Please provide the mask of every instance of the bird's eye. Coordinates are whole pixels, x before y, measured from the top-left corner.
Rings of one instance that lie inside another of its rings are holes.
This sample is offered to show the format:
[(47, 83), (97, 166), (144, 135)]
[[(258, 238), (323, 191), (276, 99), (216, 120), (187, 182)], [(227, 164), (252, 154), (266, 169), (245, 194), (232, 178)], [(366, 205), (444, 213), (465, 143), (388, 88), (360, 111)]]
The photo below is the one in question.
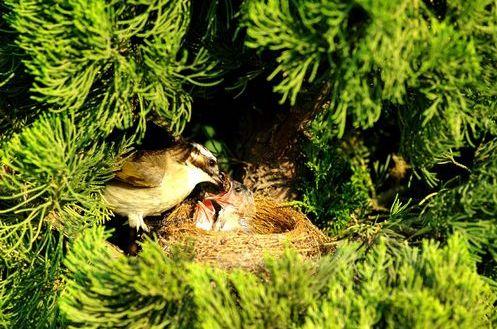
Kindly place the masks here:
[(243, 190), (242, 187), (236, 187), (235, 190), (235, 192), (239, 193), (240, 192)]
[(211, 166), (212, 167), (216, 165), (216, 161), (214, 159), (210, 159), (208, 163), (210, 167)]

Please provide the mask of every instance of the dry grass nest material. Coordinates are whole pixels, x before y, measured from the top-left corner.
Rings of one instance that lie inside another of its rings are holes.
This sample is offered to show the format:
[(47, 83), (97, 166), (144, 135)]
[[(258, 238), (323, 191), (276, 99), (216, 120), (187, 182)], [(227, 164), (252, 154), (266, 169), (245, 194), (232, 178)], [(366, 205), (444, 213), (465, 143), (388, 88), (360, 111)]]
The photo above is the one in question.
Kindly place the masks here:
[(251, 233), (206, 231), (195, 227), (192, 218), (194, 203), (185, 203), (176, 208), (164, 221), (159, 233), (161, 245), (167, 250), (172, 246), (188, 246), (192, 248), (195, 260), (201, 262), (224, 268), (242, 268), (256, 270), (263, 268), (265, 256), (277, 257), (283, 254), (286, 248), (292, 248), (302, 255), (305, 259), (315, 259), (334, 250), (332, 240), (315, 227), (304, 214), (290, 206), (279, 203), (269, 198), (261, 196), (255, 196), (256, 214), (251, 222)]

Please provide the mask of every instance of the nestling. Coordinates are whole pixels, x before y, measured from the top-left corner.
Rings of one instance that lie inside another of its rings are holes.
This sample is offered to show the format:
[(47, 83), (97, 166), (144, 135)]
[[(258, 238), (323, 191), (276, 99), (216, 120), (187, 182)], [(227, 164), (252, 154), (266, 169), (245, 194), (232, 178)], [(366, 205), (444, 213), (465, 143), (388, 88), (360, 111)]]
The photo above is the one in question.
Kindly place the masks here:
[[(242, 184), (236, 181), (230, 180), (228, 191), (218, 195), (208, 195), (203, 202), (199, 202), (194, 217), (196, 226), (207, 230), (218, 231), (241, 231), (246, 233), (250, 233), (250, 222), (255, 212), (255, 205), (252, 192)], [(221, 207), (216, 220), (214, 208), (211, 203), (211, 200), (217, 203)]]
[(199, 183), (210, 182), (219, 185), (221, 181), (217, 160), (212, 153), (199, 144), (182, 142), (172, 148), (156, 151), (143, 151), (136, 154), (124, 164), (120, 171), (116, 172), (115, 179), (108, 183), (104, 192), (104, 198), (114, 213), (128, 217), (130, 227), (149, 231), (143, 220), (145, 216), (158, 215), (175, 206), (185, 199)]
[(211, 200), (198, 201), (195, 209), (194, 216), (195, 223), (196, 227), (200, 228), (204, 230), (211, 230), (215, 220), (216, 211), (213, 204)]
[(250, 222), (255, 212), (255, 205), (252, 192), (242, 184), (236, 181), (232, 181), (230, 189), (225, 194), (218, 196), (214, 196), (211, 198), (221, 206), (217, 219), (212, 228), (213, 231), (242, 231), (246, 233), (250, 233)]

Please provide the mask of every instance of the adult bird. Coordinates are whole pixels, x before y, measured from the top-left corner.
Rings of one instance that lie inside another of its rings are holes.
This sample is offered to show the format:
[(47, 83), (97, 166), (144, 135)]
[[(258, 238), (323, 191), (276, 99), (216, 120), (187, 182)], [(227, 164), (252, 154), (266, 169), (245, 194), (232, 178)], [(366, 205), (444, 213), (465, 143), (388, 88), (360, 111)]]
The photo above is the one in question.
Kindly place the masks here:
[(213, 154), (204, 147), (196, 143), (179, 142), (174, 146), (167, 149), (155, 151), (142, 151), (137, 153), (125, 162), (120, 170), (115, 173), (115, 178), (107, 184), (103, 197), (113, 212), (128, 218), (129, 225), (137, 230), (142, 229), (148, 232), (148, 228), (142, 218), (153, 215), (159, 215), (165, 211), (171, 209), (182, 201), (190, 194), (197, 184), (204, 182), (209, 182), (219, 185), (221, 181), (217, 160)]

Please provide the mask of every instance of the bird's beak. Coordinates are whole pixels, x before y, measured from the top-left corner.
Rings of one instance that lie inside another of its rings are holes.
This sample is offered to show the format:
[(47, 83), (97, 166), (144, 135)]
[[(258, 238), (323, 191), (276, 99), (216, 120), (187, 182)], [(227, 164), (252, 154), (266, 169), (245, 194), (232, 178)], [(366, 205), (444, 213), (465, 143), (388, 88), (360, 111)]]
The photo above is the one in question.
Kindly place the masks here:
[[(204, 202), (202, 202), (198, 201), (195, 212), (203, 212), (204, 215), (209, 218), (210, 217), (215, 213), (215, 209), (210, 200), (204, 200)], [(194, 215), (195, 218), (198, 215)]]
[(213, 183), (214, 183), (219, 186), (223, 184), (223, 182), (222, 178), (220, 174), (216, 174), (212, 176), (212, 179)]
[(224, 188), (224, 185), (227, 177), (225, 173), (222, 171), (218, 170), (214, 171), (214, 169), (211, 173), (211, 178), (212, 182), (221, 187)]
[(208, 193), (206, 195), (205, 200), (212, 200), (214, 201), (222, 207), (225, 207), (231, 204), (230, 200), (232, 196), (233, 192), (232, 186), (230, 186), (230, 188), (226, 192), (218, 194), (214, 194)]
[(205, 200), (202, 202), (198, 201), (193, 217), (196, 226), (202, 229), (207, 230), (211, 230), (215, 219), (215, 210), (213, 205), (210, 200)]

